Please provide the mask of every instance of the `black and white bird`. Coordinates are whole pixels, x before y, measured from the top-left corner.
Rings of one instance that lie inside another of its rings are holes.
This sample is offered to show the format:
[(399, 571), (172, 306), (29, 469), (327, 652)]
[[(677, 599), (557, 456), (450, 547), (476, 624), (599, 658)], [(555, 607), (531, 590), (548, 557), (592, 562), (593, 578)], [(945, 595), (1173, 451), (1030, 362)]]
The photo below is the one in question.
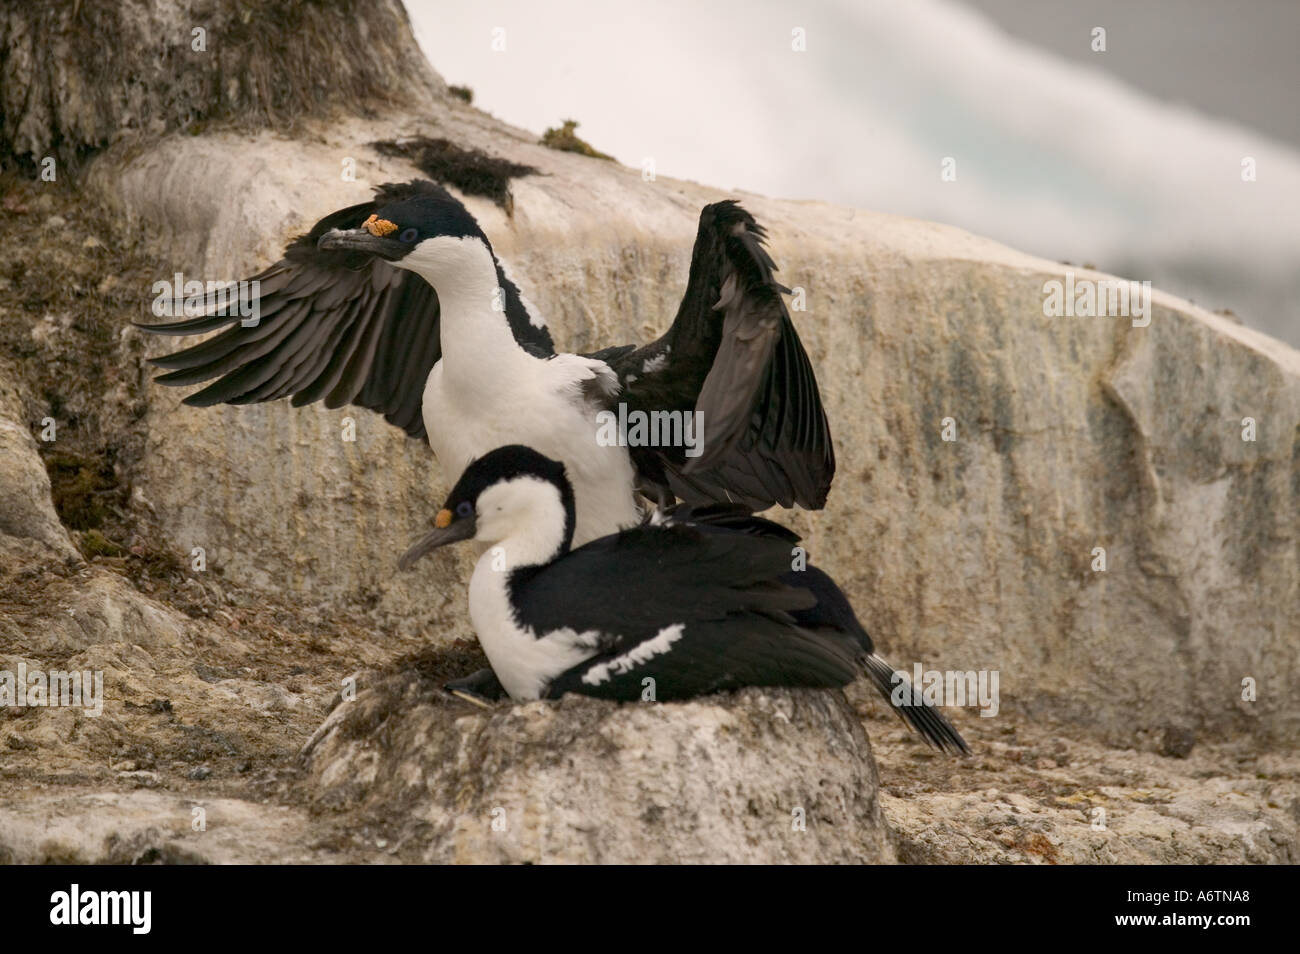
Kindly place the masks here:
[[(258, 321), (251, 327), (223, 299), (209, 294), (197, 317), (141, 327), (158, 334), (191, 335), (226, 328), (197, 345), (151, 360), (171, 372), (157, 378), (168, 386), (213, 382), (184, 400), (188, 405), (244, 404), (290, 397), (295, 407), (322, 400), (331, 408), (352, 404), (375, 410), (414, 438), (427, 438), (450, 483), (472, 460), (505, 443), (524, 443), (564, 462), (577, 498), (574, 538), (579, 544), (616, 531), (640, 519), (637, 490), (660, 503), (734, 501), (758, 510), (775, 505), (823, 507), (834, 470), (834, 451), (815, 376), (785, 307), (759, 224), (733, 200), (708, 205), (702, 211), (684, 296), (672, 325), (658, 340), (644, 346), (622, 345), (585, 355), (556, 352), (546, 324), (509, 278), (481, 228), (459, 199), (429, 181), (380, 185), (373, 200), (332, 213), (290, 244), (282, 259), (259, 274)], [(621, 404), (626, 414), (699, 411), (703, 440), (693, 449), (673, 430), (674, 440), (628, 447), (600, 436)]]
[(516, 701), (558, 697), (568, 692), (625, 701), (642, 699), (651, 678), (656, 701), (670, 701), (749, 686), (841, 687), (865, 672), (897, 712), (930, 743), (946, 750), (968, 751), (960, 735), (936, 709), (915, 699), (905, 678), (879, 656), (843, 593), (825, 573), (810, 565), (793, 570), (792, 546), (799, 538), (783, 527), (733, 507), (681, 508), (573, 549), (576, 519), (573, 489), (563, 464), (522, 445), (498, 448), (470, 465), (457, 482), (430, 530), (401, 557), (403, 570), (437, 547), (471, 538), (486, 547), (475, 567), (469, 588), (469, 608), (475, 631), (492, 667), (447, 687), (460, 694), (493, 700), (503, 691)]

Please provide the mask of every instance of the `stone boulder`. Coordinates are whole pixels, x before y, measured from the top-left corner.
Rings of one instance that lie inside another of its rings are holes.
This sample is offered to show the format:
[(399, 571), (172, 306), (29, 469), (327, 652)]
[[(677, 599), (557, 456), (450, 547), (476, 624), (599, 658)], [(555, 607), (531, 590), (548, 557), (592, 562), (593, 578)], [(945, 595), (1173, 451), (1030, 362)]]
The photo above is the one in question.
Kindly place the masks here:
[(408, 669), (377, 678), (351, 701), (341, 701), (307, 745), (309, 784), (318, 807), (349, 811), (382, 824), (397, 853), (433, 863), (883, 863), (895, 861), (895, 847), (880, 810), (877, 772), (861, 722), (839, 692), (751, 690), (679, 704), (619, 704), (573, 696), (521, 705), (503, 704), (486, 711), (449, 697), (417, 671)]

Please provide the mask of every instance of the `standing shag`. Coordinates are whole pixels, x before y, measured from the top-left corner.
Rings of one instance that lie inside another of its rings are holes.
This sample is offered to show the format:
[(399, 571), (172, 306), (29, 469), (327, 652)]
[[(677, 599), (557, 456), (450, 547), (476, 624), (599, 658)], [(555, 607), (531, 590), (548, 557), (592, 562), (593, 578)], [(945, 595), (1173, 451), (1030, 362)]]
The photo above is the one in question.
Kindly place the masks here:
[(818, 568), (792, 569), (792, 545), (799, 537), (778, 525), (733, 508), (681, 509), (574, 549), (575, 501), (565, 466), (527, 447), (513, 445), (492, 451), (466, 468), (435, 519), (435, 527), (401, 557), (403, 570), (437, 547), (471, 538), (488, 547), (478, 561), (470, 583), (469, 608), (477, 636), (493, 668), (447, 686), (462, 695), (492, 699), (504, 692), (517, 701), (558, 697), (567, 692), (619, 700), (641, 700), (651, 679), (656, 700), (667, 701), (749, 686), (841, 687), (864, 671), (898, 714), (930, 743), (942, 749), (968, 751), (964, 740), (936, 709), (915, 699), (906, 678), (880, 657), (839, 587)]
[[(282, 259), (259, 274), (258, 322), (250, 328), (224, 299), (209, 294), (199, 317), (142, 327), (159, 334), (194, 335), (233, 325), (213, 338), (151, 361), (170, 371), (157, 379), (170, 386), (213, 382), (184, 400), (189, 405), (245, 404), (291, 397), (295, 407), (322, 400), (332, 409), (349, 403), (372, 409), (416, 439), (426, 437), (451, 483), (475, 457), (505, 444), (524, 443), (564, 462), (576, 496), (575, 541), (583, 543), (635, 523), (640, 515), (636, 489), (664, 504), (676, 497), (693, 504), (732, 501), (758, 510), (775, 505), (823, 507), (835, 467), (831, 439), (813, 370), (786, 310), (759, 224), (733, 200), (711, 204), (702, 211), (684, 296), (670, 329), (651, 344), (617, 346), (586, 355), (557, 353), (545, 324), (507, 276), (480, 227), (461, 202), (431, 181), (378, 186), (374, 200), (334, 212), (289, 244)], [(690, 448), (680, 439), (660, 443), (600, 437), (612, 415), (691, 414), (701, 423), (700, 446)]]

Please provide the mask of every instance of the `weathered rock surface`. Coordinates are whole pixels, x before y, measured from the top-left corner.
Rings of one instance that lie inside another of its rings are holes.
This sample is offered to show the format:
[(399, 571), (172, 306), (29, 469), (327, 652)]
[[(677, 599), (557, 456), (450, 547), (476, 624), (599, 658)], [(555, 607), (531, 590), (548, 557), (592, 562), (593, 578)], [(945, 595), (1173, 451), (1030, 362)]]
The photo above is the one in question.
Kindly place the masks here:
[(411, 40), (406, 13), (399, 0), (342, 0), (322, 5), (213, 3), (202, 0), (123, 0), (110, 4), (76, 4), (37, 8), (15, 3), (0, 11), (0, 141), (15, 155), (33, 164), (50, 155), (73, 165), (84, 153), (117, 141), (199, 126), (211, 120), (233, 120), (244, 128), (279, 127), (304, 114), (322, 115), (343, 106), (352, 111), (396, 101), (415, 103), (446, 88)]
[[(1148, 328), (1117, 318), (1045, 318), (1043, 284), (1065, 269), (947, 227), (823, 205), (740, 196), (768, 227), (783, 281), (804, 290), (809, 309), (794, 316), (816, 367), (835, 432), (841, 472), (824, 513), (789, 515), (818, 561), (840, 579), (890, 658), (902, 667), (999, 670), (1002, 699), (997, 718), (954, 714), (976, 757), (936, 759), (858, 686), (840, 695), (751, 692), (678, 706), (612, 706), (580, 700), (481, 711), (441, 697), (436, 685), (483, 663), (455, 644), (436, 657), (393, 658), (466, 635), (464, 558), (441, 554), (417, 574), (394, 576), (396, 558), (439, 501), (441, 478), (430, 454), (367, 412), (268, 405), (197, 410), (143, 379), (139, 352), (166, 346), (126, 327), (147, 312), (152, 280), (246, 276), (319, 216), (417, 171), (367, 144), (423, 132), (538, 168), (512, 184), (513, 215), (476, 198), (467, 201), (563, 346), (576, 350), (656, 335), (675, 311), (700, 205), (728, 194), (538, 147), (535, 138), (441, 95), (441, 80), (426, 77), (428, 107), (256, 133), (153, 116), (188, 133), (153, 142), (143, 126), (91, 162), (81, 196), (66, 176), (6, 200), (7, 235), (46, 247), (69, 287), (47, 296), (16, 269), (0, 279), (0, 670), (43, 667), (103, 671), (107, 699), (98, 718), (67, 708), (0, 709), (0, 861), (508, 861), (803, 860), (807, 861), (1295, 863), (1300, 856), (1300, 439), (1300, 353), (1158, 292)], [(123, 539), (99, 540), (70, 519), (32, 437), (45, 415), (111, 460), (115, 489), (103, 491)], [(118, 137), (67, 101), (54, 121), (80, 150)], [(367, 670), (357, 700), (330, 707), (345, 678)], [(37, 132), (5, 129), (10, 145), (44, 149)], [(27, 38), (0, 34), (13, 64)], [(93, 218), (96, 198), (112, 205), (115, 221)], [(193, 547), (205, 549), (207, 570), (189, 566)], [(795, 807), (806, 809), (806, 833), (792, 828)]]
[(862, 724), (840, 693), (755, 690), (682, 704), (622, 705), (577, 697), (475, 711), (409, 671), (388, 676), (335, 709), (310, 746), (310, 781), (318, 803), (400, 819), (389, 837), (400, 854), (413, 851), (426, 862), (579, 863), (887, 863), (896, 857), (877, 799), (878, 779)]
[[(1295, 864), (1300, 858), (1300, 751), (1247, 748), (1236, 742), (1203, 744), (1188, 752), (1173, 746), (1164, 754), (1108, 747), (1059, 724), (1024, 718), (969, 719), (960, 726), (975, 753), (971, 759), (947, 760), (922, 749), (886, 713), (879, 713), (867, 726), (880, 765), (884, 814), (899, 841), (899, 860), (910, 864)], [(871, 691), (856, 687), (851, 699)]]
[[(794, 314), (828, 403), (841, 467), (826, 511), (790, 517), (821, 564), (842, 580), (865, 620), (904, 667), (1000, 670), (1004, 706), (1058, 713), (1103, 738), (1150, 743), (1170, 727), (1204, 738), (1240, 731), (1281, 740), (1300, 736), (1300, 603), (1300, 352), (1158, 292), (1148, 328), (1121, 318), (1045, 318), (1043, 285), (1066, 270), (954, 229), (856, 210), (741, 196), (769, 229), (782, 280), (807, 292), (808, 311)], [(653, 336), (671, 319), (684, 276), (699, 207), (723, 193), (536, 146), (524, 135), (455, 102), (437, 101), (427, 114), (331, 125), (310, 140), (220, 135), (169, 139), (147, 153), (101, 159), (94, 179), (134, 229), (154, 233), (175, 267), (208, 279), (245, 275), (277, 254), (284, 240), (330, 209), (358, 200), (373, 183), (410, 177), (417, 170), (369, 150), (367, 142), (422, 131), (537, 167), (543, 174), (515, 180), (513, 218), (485, 200), (468, 203), (550, 322), (559, 344), (576, 349)], [(174, 540), (205, 547), (234, 579), (282, 589), (287, 598), (371, 603), (382, 624), (455, 634), (464, 609), (456, 564), (446, 558), (411, 576), (394, 577), (393, 560), (439, 500), (440, 476), (429, 454), (366, 412), (272, 405), (198, 410), (180, 407), (177, 393), (154, 390), (138, 484)], [(357, 158), (358, 182), (340, 179), (345, 157)], [(357, 422), (356, 443), (342, 440), (344, 417)], [(1257, 700), (1242, 702), (1244, 679), (1255, 680)], [(954, 421), (956, 441), (940, 439), (945, 418)], [(1256, 440), (1241, 439), (1247, 417), (1256, 421)], [(1106, 571), (1094, 571), (1095, 548), (1105, 549)]]
[(233, 799), (183, 798), (147, 790), (124, 793), (108, 792), (68, 796), (43, 795), (0, 806), (0, 864), (301, 864), (319, 860), (309, 848), (314, 839), (309, 817), (288, 807), (264, 806)]
[(126, 641), (148, 646), (175, 645), (183, 624), (175, 612), (145, 597), (116, 575), (87, 567), (55, 510), (51, 498), (50, 481), (30, 430), (22, 420), (15, 379), (5, 366), (0, 363), (0, 584), (22, 579), (31, 582), (27, 600), (6, 600), (0, 611), (0, 655), (17, 646), (38, 654), (71, 655), (98, 643)]
[(15, 377), (0, 363), (0, 557), (11, 560), (46, 556), (56, 558), (78, 558), (78, 554), (52, 505), (50, 480), (45, 467), (37, 452), (35, 438), (23, 421)]

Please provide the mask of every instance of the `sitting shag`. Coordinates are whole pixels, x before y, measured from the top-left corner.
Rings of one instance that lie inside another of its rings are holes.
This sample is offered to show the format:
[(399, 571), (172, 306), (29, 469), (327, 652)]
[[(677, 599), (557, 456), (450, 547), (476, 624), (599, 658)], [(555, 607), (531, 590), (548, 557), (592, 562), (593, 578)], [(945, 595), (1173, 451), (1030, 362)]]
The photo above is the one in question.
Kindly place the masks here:
[(703, 208), (684, 295), (673, 323), (660, 339), (641, 347), (622, 345), (585, 355), (557, 353), (544, 321), (508, 277), (481, 228), (459, 199), (429, 181), (379, 185), (374, 200), (334, 212), (289, 244), (282, 259), (248, 281), (258, 282), (254, 321), (215, 291), (197, 304), (199, 317), (141, 327), (158, 334), (191, 335), (226, 328), (221, 334), (152, 362), (171, 371), (157, 379), (168, 386), (213, 382), (184, 400), (187, 405), (245, 404), (291, 397), (294, 407), (322, 400), (332, 409), (349, 403), (375, 410), (415, 439), (427, 438), (450, 483), (473, 459), (505, 444), (525, 443), (565, 463), (577, 497), (575, 539), (580, 544), (638, 522), (637, 490), (664, 505), (679, 497), (687, 502), (736, 501), (758, 510), (775, 505), (823, 507), (835, 468), (831, 437), (813, 371), (785, 307), (759, 224), (733, 200)]
[(839, 587), (814, 566), (792, 570), (792, 546), (799, 538), (780, 526), (734, 507), (678, 508), (634, 527), (572, 549), (575, 521), (574, 494), (564, 466), (525, 446), (509, 446), (492, 451), (466, 468), (435, 520), (435, 528), (411, 547), (399, 561), (404, 570), (435, 548), (471, 538), (488, 547), (479, 559), (470, 582), (469, 607), (475, 631), (492, 667), (447, 687), (461, 695), (496, 699), (503, 691), (516, 701), (558, 697), (568, 692), (627, 701), (643, 699), (650, 681), (657, 701), (677, 700), (746, 686), (843, 687), (865, 670), (880, 693), (925, 740), (943, 749), (968, 751), (960, 735), (935, 708), (913, 700), (910, 687), (894, 702), (895, 687), (905, 678), (879, 656)]

